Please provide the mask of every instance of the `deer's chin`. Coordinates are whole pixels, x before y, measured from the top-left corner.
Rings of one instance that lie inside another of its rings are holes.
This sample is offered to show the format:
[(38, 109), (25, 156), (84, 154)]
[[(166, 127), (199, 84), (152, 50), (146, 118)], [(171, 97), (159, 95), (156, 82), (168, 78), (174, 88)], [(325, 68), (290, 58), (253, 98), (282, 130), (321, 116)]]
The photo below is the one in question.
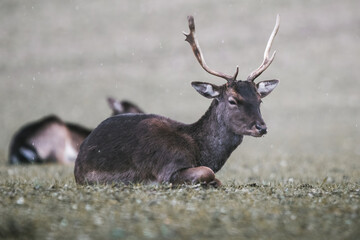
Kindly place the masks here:
[(245, 135), (255, 137), (261, 137), (265, 134), (261, 134), (259, 131), (255, 130), (247, 130), (243, 132), (242, 135)]

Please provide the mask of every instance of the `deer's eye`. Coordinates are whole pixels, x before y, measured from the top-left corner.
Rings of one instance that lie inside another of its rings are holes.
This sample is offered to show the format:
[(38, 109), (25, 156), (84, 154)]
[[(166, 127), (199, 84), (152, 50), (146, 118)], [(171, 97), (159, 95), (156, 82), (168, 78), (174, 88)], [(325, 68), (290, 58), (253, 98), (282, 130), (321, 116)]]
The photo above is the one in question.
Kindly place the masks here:
[(232, 97), (229, 97), (228, 100), (229, 104), (234, 106), (237, 105), (237, 101)]

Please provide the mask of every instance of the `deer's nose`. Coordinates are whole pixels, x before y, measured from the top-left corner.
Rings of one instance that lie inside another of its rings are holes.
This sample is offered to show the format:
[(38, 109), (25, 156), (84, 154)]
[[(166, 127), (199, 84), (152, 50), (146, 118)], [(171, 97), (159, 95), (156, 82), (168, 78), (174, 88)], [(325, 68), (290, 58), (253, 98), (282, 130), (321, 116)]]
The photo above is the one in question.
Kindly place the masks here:
[(255, 126), (257, 130), (258, 130), (261, 135), (262, 133), (262, 135), (267, 133), (267, 129), (266, 125), (264, 125), (256, 124)]

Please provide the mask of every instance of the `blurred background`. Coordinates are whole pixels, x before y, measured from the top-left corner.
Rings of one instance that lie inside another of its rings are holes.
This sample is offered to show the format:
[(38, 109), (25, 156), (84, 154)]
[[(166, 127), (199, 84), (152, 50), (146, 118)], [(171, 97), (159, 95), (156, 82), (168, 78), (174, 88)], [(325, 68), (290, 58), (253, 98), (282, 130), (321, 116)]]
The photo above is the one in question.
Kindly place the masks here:
[(24, 124), (52, 113), (67, 121), (78, 123), (91, 128), (95, 127), (111, 113), (105, 98), (111, 96), (132, 101), (149, 113), (160, 114), (185, 123), (192, 123), (204, 114), (211, 101), (199, 95), (189, 84), (193, 81), (206, 81), (221, 85), (225, 80), (208, 75), (197, 62), (181, 31), (188, 31), (186, 15), (194, 15), (197, 29), (197, 36), (206, 60), (211, 68), (230, 74), (234, 73), (236, 65), (240, 66), (239, 79), (246, 79), (249, 73), (261, 64), (265, 46), (275, 23), (276, 13), (281, 15), (280, 29), (273, 46), (277, 53), (274, 62), (257, 80), (280, 79), (280, 84), (273, 93), (263, 100), (262, 114), (270, 132), (263, 138), (246, 137), (219, 173), (223, 178), (241, 181), (248, 179), (272, 180), (282, 178), (327, 178), (328, 181), (347, 178), (360, 179), (360, 80), (358, 76), (360, 67), (360, 2), (356, 0), (330, 1), (313, 0), (309, 1), (199, 1), (162, 0), (150, 1), (27, 1), (1, 0), (0, 5), (0, 163), (3, 167), (7, 162), (8, 145), (13, 134)]

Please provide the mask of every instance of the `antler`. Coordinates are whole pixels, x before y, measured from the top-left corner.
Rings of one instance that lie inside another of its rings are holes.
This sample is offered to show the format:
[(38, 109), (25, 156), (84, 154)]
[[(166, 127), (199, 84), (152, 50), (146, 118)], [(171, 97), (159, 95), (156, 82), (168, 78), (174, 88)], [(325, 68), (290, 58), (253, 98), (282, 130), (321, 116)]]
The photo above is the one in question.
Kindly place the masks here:
[(197, 40), (195, 36), (195, 25), (193, 16), (188, 16), (188, 21), (189, 25), (190, 33), (186, 34), (187, 33), (183, 32), (186, 37), (185, 41), (187, 41), (191, 46), (195, 56), (198, 61), (203, 69), (207, 72), (213, 75), (226, 79), (228, 82), (235, 81), (238, 74), (239, 68), (237, 65), (236, 70), (234, 76), (229, 75), (219, 72), (210, 69), (207, 65), (202, 54), (200, 47)]
[(276, 20), (276, 23), (272, 33), (268, 41), (264, 54), (264, 59), (261, 65), (248, 76), (247, 81), (253, 81), (265, 71), (269, 66), (272, 62), (275, 56), (276, 52), (275, 50), (270, 59), (269, 56), (269, 55), (273, 40), (276, 35), (278, 31), (280, 22), (280, 17), (278, 13)]

